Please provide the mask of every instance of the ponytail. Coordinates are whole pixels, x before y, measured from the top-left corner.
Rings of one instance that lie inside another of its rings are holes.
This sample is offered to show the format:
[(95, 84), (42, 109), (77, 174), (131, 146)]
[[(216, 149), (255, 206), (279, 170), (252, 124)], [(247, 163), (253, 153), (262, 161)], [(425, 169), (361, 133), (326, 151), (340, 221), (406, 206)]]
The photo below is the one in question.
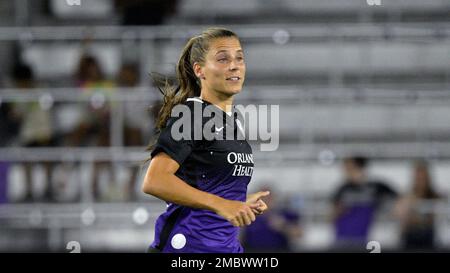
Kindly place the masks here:
[[(191, 49), (198, 38), (195, 37), (190, 39), (184, 48), (177, 64), (176, 70), (178, 85), (174, 86), (170, 84), (168, 79), (161, 80), (157, 83), (157, 87), (163, 95), (163, 103), (157, 120), (156, 127), (159, 131), (164, 128), (174, 106), (179, 104), (185, 102), (188, 97), (196, 96), (200, 96), (200, 85), (193, 70), (193, 64), (191, 64)], [(162, 82), (163, 86), (160, 86)]]

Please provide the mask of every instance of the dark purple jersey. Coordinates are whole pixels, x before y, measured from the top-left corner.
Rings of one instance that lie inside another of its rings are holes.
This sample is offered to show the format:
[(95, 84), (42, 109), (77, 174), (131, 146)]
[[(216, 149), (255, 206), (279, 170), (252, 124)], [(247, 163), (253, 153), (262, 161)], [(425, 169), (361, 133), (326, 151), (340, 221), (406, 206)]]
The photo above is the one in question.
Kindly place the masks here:
[(385, 198), (392, 198), (396, 196), (396, 192), (384, 183), (382, 182), (370, 181), (359, 184), (352, 183), (348, 181), (338, 188), (333, 198), (333, 203), (342, 205), (343, 213), (336, 219), (335, 226), (336, 238), (337, 242), (342, 244), (349, 243), (365, 243), (374, 217), (375, 212)]
[[(251, 179), (254, 164), (251, 147), (243, 137), (242, 118), (236, 109), (229, 115), (210, 103), (199, 98), (189, 98), (185, 104), (190, 110), (191, 115), (184, 115), (180, 117), (171, 117), (168, 121), (166, 126), (161, 132), (157, 142), (151, 154), (152, 158), (160, 152), (164, 152), (181, 165), (175, 175), (190, 185), (200, 190), (211, 193), (230, 200), (246, 201), (247, 186)], [(163, 252), (180, 253), (210, 252), (235, 253), (244, 252), (238, 238), (239, 228), (234, 226), (224, 218), (211, 211), (182, 206), (168, 202), (167, 210), (157, 219), (155, 229), (155, 239), (151, 247)], [(194, 138), (194, 131), (202, 128), (213, 118), (221, 118), (224, 126), (211, 126), (212, 134), (223, 135), (223, 140), (214, 139), (210, 140)], [(174, 124), (187, 118), (191, 118), (191, 139), (174, 140), (172, 128)], [(214, 115), (210, 117), (199, 117), (194, 115), (194, 108), (204, 111), (207, 105), (209, 109), (213, 108)], [(234, 136), (234, 140), (224, 137), (230, 133)]]

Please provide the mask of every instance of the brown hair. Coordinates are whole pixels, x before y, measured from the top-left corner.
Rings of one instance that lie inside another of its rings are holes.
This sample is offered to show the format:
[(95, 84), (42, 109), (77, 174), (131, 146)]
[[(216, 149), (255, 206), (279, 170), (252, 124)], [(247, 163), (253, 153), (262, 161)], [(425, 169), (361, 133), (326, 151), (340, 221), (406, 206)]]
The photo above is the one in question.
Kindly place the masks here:
[(205, 60), (205, 56), (208, 50), (211, 41), (218, 38), (229, 37), (234, 37), (239, 39), (235, 33), (227, 29), (221, 28), (208, 28), (199, 35), (191, 38), (184, 47), (181, 54), (176, 67), (176, 78), (178, 82), (177, 86), (170, 85), (168, 80), (164, 80), (164, 86), (158, 86), (158, 88), (164, 96), (162, 108), (160, 110), (156, 125), (157, 129), (161, 129), (165, 127), (167, 119), (169, 118), (172, 110), (175, 105), (185, 102), (188, 97), (195, 96), (200, 96), (201, 89), (201, 85), (194, 72), (193, 67), (194, 63), (204, 64)]
[[(433, 187), (432, 180), (429, 169), (429, 165), (427, 161), (423, 160), (416, 160), (414, 170), (415, 172), (413, 180), (413, 194), (420, 198), (429, 199), (439, 198), (439, 196), (436, 192)], [(419, 190), (419, 184), (421, 181), (420, 179), (424, 179), (423, 183), (425, 184), (425, 187), (421, 193)], [(420, 171), (422, 171), (424, 176), (423, 178), (422, 178), (418, 176)]]
[[(164, 128), (171, 114), (172, 109), (177, 105), (186, 101), (188, 97), (200, 96), (201, 90), (201, 85), (193, 70), (193, 65), (196, 62), (202, 65), (205, 63), (205, 57), (207, 52), (208, 52), (211, 41), (218, 38), (232, 37), (239, 39), (236, 33), (230, 30), (223, 28), (208, 28), (199, 35), (193, 37), (188, 41), (183, 49), (176, 66), (176, 84), (174, 85), (170, 83), (169, 79), (165, 78), (157, 78), (155, 73), (152, 73), (152, 77), (157, 87), (163, 95), (162, 105), (157, 118), (156, 124), (156, 128), (159, 132)], [(154, 145), (150, 145), (147, 150), (151, 150)]]

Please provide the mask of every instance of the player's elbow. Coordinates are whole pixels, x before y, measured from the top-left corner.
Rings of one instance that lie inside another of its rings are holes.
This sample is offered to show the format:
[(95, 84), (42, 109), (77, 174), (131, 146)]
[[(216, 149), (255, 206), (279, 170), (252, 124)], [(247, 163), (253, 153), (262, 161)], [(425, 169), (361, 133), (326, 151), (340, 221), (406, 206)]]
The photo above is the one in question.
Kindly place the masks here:
[(152, 195), (152, 193), (153, 189), (149, 186), (151, 185), (147, 185), (147, 183), (143, 183), (142, 187), (141, 189), (143, 193), (147, 194)]
[(157, 196), (159, 191), (158, 180), (158, 178), (152, 175), (150, 175), (146, 177), (142, 186), (142, 192), (146, 193), (147, 194)]

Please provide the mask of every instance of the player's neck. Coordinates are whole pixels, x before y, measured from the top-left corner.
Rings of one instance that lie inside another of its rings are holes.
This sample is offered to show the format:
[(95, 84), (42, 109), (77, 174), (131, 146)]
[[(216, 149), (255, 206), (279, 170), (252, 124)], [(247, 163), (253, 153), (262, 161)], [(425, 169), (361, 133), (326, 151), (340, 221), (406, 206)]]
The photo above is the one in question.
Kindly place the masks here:
[(233, 96), (229, 96), (218, 94), (211, 94), (211, 92), (202, 92), (200, 96), (201, 100), (205, 100), (219, 108), (223, 111), (227, 113), (232, 111), (233, 100)]

